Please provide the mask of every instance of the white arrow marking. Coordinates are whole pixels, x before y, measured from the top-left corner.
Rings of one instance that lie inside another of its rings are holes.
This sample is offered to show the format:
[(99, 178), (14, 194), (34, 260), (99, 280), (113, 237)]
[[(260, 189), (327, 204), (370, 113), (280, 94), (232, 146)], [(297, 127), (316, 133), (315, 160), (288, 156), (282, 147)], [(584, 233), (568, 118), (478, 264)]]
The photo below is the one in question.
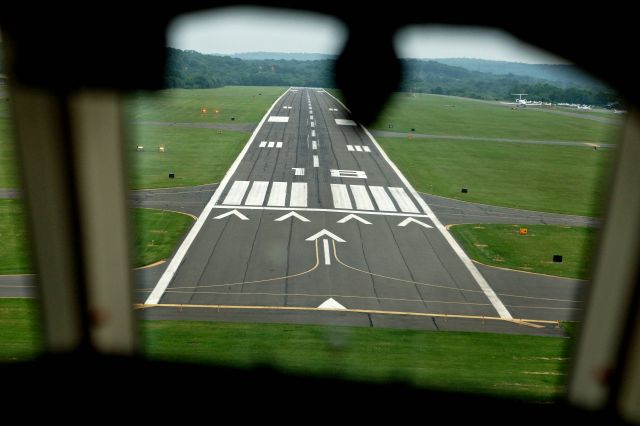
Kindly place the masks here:
[(371, 223), (354, 214), (350, 214), (346, 216), (338, 221), (336, 222), (339, 223), (345, 223), (352, 219), (358, 220), (359, 221), (364, 224), (371, 225)]
[(310, 220), (303, 216), (293, 211), (290, 212), (274, 220), (275, 221), (283, 221), (291, 217), (294, 217), (304, 222), (310, 222)]
[(319, 306), (318, 305), (318, 309), (337, 310), (346, 310), (347, 308), (342, 305), (338, 302), (332, 298), (329, 298)]
[(228, 212), (215, 217), (213, 218), (216, 219), (222, 219), (231, 215), (234, 215), (238, 217), (239, 219), (244, 220), (249, 220), (249, 218), (245, 216), (236, 210), (235, 209)]
[(398, 226), (403, 227), (404, 227), (410, 223), (413, 222), (418, 224), (426, 228), (433, 228), (433, 227), (425, 223), (415, 219), (411, 217), (408, 217), (408, 218), (399, 223)]
[(344, 242), (346, 241), (342, 239), (334, 234), (330, 232), (325, 229), (324, 229), (319, 232), (306, 239), (306, 241), (314, 241), (323, 236), (326, 236), (338, 242)]

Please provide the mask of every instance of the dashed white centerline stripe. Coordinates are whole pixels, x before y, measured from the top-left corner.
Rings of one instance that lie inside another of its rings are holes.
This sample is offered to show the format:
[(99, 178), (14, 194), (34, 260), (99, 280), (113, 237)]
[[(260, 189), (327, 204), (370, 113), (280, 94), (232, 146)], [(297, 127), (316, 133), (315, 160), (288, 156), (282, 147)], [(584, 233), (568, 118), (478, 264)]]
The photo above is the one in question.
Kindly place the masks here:
[(252, 185), (244, 205), (261, 206), (264, 201), (268, 187), (269, 181), (254, 181)]
[(313, 150), (317, 150), (318, 148), (317, 141), (313, 140), (312, 143), (312, 148)]
[(292, 183), (290, 203), (290, 207), (307, 207), (307, 182), (295, 182)]
[(223, 204), (232, 205), (240, 205), (245, 193), (249, 186), (250, 181), (235, 181), (231, 187), (228, 193), (223, 202)]
[(323, 240), (324, 264), (327, 265), (331, 265), (330, 258), (329, 243), (327, 239), (325, 237)]
[(331, 184), (331, 189), (333, 200), (334, 207), (338, 209), (352, 209), (352, 205), (349, 196), (346, 185), (344, 184)]
[(285, 206), (287, 190), (287, 182), (273, 182), (271, 186), (271, 190), (267, 204), (269, 206)]
[(318, 168), (319, 166), (319, 159), (317, 155), (313, 155), (313, 167)]

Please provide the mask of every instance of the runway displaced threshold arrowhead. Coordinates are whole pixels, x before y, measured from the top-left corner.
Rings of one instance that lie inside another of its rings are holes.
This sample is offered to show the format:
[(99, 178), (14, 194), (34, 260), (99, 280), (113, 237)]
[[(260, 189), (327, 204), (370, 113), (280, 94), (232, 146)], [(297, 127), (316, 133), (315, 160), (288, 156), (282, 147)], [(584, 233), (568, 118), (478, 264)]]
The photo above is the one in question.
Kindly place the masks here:
[(310, 220), (303, 216), (293, 211), (290, 212), (282, 216), (275, 219), (274, 221), (283, 221), (291, 217), (297, 218), (298, 219), (304, 222), (310, 222)]
[(332, 298), (330, 298), (323, 302), (320, 306), (319, 304), (318, 309), (337, 310), (346, 310), (347, 308)]
[(404, 220), (397, 225), (400, 227), (404, 227), (413, 222), (426, 228), (433, 228), (433, 227), (423, 222), (411, 217), (409, 217)]
[(249, 220), (249, 218), (244, 215), (237, 210), (236, 211), (235, 209), (228, 212), (215, 217), (213, 218), (216, 219), (222, 219), (229, 216), (234, 215), (240, 219), (241, 220)]
[(354, 219), (364, 224), (371, 225), (371, 223), (364, 219), (354, 214), (350, 214), (337, 221), (337, 223), (345, 223), (351, 220), (352, 219)]

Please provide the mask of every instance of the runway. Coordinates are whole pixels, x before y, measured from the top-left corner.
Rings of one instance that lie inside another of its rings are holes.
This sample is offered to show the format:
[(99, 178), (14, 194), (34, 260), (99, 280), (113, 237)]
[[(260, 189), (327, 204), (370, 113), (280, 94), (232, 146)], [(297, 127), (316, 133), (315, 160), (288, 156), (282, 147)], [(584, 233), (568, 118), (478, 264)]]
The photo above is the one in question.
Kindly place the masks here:
[(448, 319), (485, 318), (490, 321), (518, 318), (555, 321), (575, 317), (575, 299), (564, 290), (533, 291), (527, 286), (498, 282), (499, 292), (485, 277), (463, 252), (431, 209), (380, 149), (369, 132), (352, 121), (348, 109), (322, 89), (294, 88), (284, 93), (266, 114), (242, 152), (208, 202), (198, 220), (158, 279), (141, 300), (157, 313), (175, 311), (178, 306), (203, 312), (212, 307), (237, 314), (242, 310), (257, 315), (310, 317), (353, 318), (354, 326), (363, 316), (392, 318), (405, 317), (426, 318), (429, 323)]

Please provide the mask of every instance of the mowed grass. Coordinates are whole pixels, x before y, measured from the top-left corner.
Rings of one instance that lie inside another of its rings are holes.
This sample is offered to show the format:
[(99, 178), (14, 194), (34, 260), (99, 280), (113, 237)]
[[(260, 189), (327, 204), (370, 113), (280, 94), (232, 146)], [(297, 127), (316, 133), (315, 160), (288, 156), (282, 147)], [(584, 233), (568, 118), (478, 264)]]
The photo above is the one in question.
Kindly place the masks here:
[[(401, 132), (410, 132), (412, 128), (417, 133), (437, 135), (446, 135), (536, 140), (574, 141), (606, 143), (617, 143), (621, 129), (619, 125), (607, 124), (581, 118), (555, 114), (523, 108), (512, 110), (510, 106), (468, 99), (424, 94), (409, 95), (405, 94), (394, 94), (391, 100), (381, 113), (377, 121), (370, 127), (374, 129)], [(393, 128), (389, 128), (389, 124), (393, 124)]]
[[(135, 227), (134, 244), (134, 267), (147, 265), (167, 258), (190, 226), (193, 220), (190, 216), (178, 213), (151, 209), (133, 208), (132, 213)], [(0, 199), (0, 253), (0, 274), (20, 274), (33, 272), (30, 260), (29, 249), (22, 203), (20, 200)]]
[[(129, 175), (131, 188), (137, 189), (200, 185), (220, 181), (251, 135), (245, 132), (210, 129), (147, 125), (130, 125), (127, 141), (127, 148), (130, 167)], [(143, 146), (144, 150), (138, 152), (137, 145)], [(175, 173), (175, 178), (169, 179), (169, 173)], [(160, 145), (164, 145), (165, 151), (159, 152)]]
[[(590, 271), (590, 256), (594, 241), (598, 231), (592, 228), (544, 225), (505, 225), (483, 224), (453, 225), (450, 230), (472, 259), (488, 265), (571, 278), (588, 279)], [(552, 258), (555, 254), (564, 256), (562, 263), (554, 263)], [(527, 235), (520, 235), (519, 231), (521, 227), (527, 228)]]
[[(214, 89), (169, 89), (151, 93), (139, 93), (127, 99), (126, 107), (127, 119), (137, 121), (150, 121), (223, 124), (244, 123), (258, 123), (271, 105), (287, 88), (281, 87), (228, 86)], [(201, 111), (204, 106), (206, 112)]]
[(178, 243), (194, 221), (194, 219), (188, 215), (167, 211), (142, 208), (134, 208), (132, 211), (135, 228), (136, 229), (134, 243), (135, 266), (137, 267), (151, 264), (160, 260), (168, 258)]
[(5, 299), (0, 299), (0, 362), (22, 361), (31, 359), (38, 355), (41, 350), (41, 338), (38, 320), (38, 314), (37, 303), (34, 299), (20, 298), (12, 299), (9, 298)]
[[(517, 144), (500, 142), (435, 140), (419, 139), (377, 138), (384, 150), (410, 181), (418, 191), (468, 201), (523, 209), (588, 216), (598, 216), (601, 212), (601, 202), (607, 181), (607, 173), (615, 152), (610, 149), (601, 148), (597, 150), (587, 147)], [(469, 193), (461, 194), (461, 188), (467, 188)]]
[[(7, 117), (0, 117), (0, 188), (17, 188), (19, 185), (17, 160), (13, 140), (12, 127), (10, 119)], [(4, 102), (0, 97), (0, 105)]]
[(370, 328), (330, 327), (302, 325), (254, 324), (233, 324), (187, 321), (147, 321), (144, 325), (147, 354), (152, 358), (215, 364), (245, 368), (260, 365), (271, 365), (278, 369), (295, 374), (326, 376), (369, 381), (404, 381), (415, 385), (452, 391), (477, 392), (534, 400), (551, 400), (561, 393), (567, 362), (565, 355), (568, 339), (479, 333), (439, 332)]

